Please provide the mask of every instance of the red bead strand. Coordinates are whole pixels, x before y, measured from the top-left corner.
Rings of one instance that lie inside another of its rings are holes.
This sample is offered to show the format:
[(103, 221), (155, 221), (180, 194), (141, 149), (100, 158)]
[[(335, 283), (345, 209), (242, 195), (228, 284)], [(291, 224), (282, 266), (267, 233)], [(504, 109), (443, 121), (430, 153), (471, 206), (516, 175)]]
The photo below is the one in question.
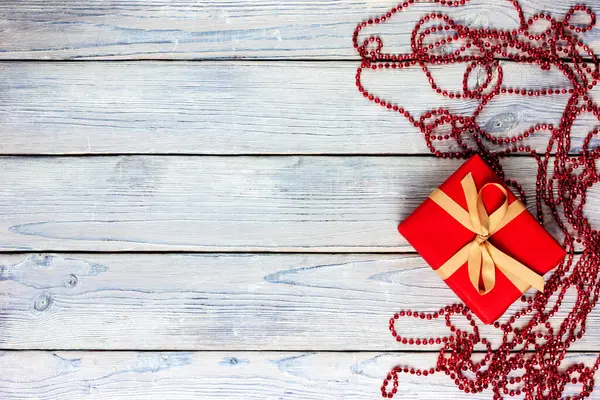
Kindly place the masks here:
[[(500, 159), (512, 153), (523, 153), (534, 158), (538, 165), (536, 184), (536, 210), (539, 221), (543, 223), (543, 207), (549, 210), (564, 236), (564, 246), (568, 254), (549, 279), (543, 293), (522, 297), (523, 308), (502, 324), (495, 322), (494, 327), (502, 332), (502, 343), (494, 349), (487, 339), (481, 337), (474, 317), (463, 304), (451, 305), (430, 314), (402, 309), (389, 320), (389, 330), (398, 343), (421, 346), (442, 345), (435, 368), (419, 369), (396, 366), (384, 379), (381, 391), (383, 398), (392, 398), (399, 390), (399, 374), (429, 375), (444, 372), (464, 393), (476, 393), (491, 388), (494, 399), (519, 396), (529, 399), (560, 400), (569, 385), (578, 385), (579, 393), (564, 399), (577, 400), (590, 397), (594, 387), (594, 375), (600, 367), (600, 356), (591, 367), (580, 364), (562, 366), (570, 345), (584, 336), (587, 316), (597, 304), (600, 293), (600, 233), (592, 228), (583, 212), (587, 190), (600, 181), (596, 161), (600, 156), (600, 147), (591, 148), (591, 144), (599, 129), (592, 130), (584, 139), (581, 154), (571, 155), (571, 128), (579, 114), (590, 114), (600, 121), (600, 109), (587, 94), (600, 80), (599, 62), (593, 51), (578, 38), (578, 34), (589, 31), (595, 26), (596, 17), (590, 8), (580, 5), (572, 7), (561, 21), (542, 12), (526, 20), (517, 0), (508, 0), (516, 10), (520, 24), (519, 29), (503, 30), (472, 28), (456, 23), (448, 16), (438, 12), (425, 15), (416, 25), (411, 35), (411, 54), (385, 54), (383, 40), (375, 35), (359, 41), (360, 31), (370, 25), (384, 23), (418, 0), (409, 0), (392, 8), (383, 15), (357, 24), (352, 40), (362, 60), (355, 77), (358, 90), (369, 100), (403, 116), (423, 133), (427, 146), (434, 155), (446, 158), (466, 158), (478, 152), (502, 178)], [(380, 98), (366, 89), (361, 80), (363, 69), (406, 68), (416, 66), (422, 69), (433, 91), (447, 98), (472, 99), (480, 102), (472, 116), (456, 115), (444, 108), (431, 109), (417, 118), (401, 106)], [(565, 95), (570, 96), (559, 124), (536, 124), (512, 138), (496, 138), (478, 125), (476, 120), (492, 98), (505, 95), (522, 96), (542, 96)], [(543, 71), (555, 66), (570, 82), (571, 87), (529, 90), (503, 86), (503, 68), (498, 59), (538, 65)], [(435, 319), (444, 318), (450, 333), (447, 337), (409, 339), (397, 332), (396, 323), (400, 318)], [(430, 65), (467, 63), (460, 92), (453, 92), (441, 88), (429, 70)], [(551, 323), (570, 287), (577, 292), (574, 306), (556, 328)], [(530, 136), (548, 135), (548, 144), (543, 155), (523, 143)], [(486, 74), (484, 81), (476, 88), (469, 88), (468, 79), (477, 68)], [(451, 140), (456, 142), (458, 151), (439, 151), (435, 144)], [(452, 321), (452, 316), (463, 316), (470, 330), (459, 329)], [(486, 352), (480, 361), (473, 361), (474, 348), (481, 343)], [(578, 25), (570, 22), (575, 13), (589, 19), (588, 25)], [(463, 6), (467, 1), (433, 0), (443, 6)], [(524, 199), (524, 190), (516, 181), (505, 179)], [(583, 255), (575, 262), (574, 255), (576, 245), (583, 247)], [(457, 48), (450, 53), (442, 51), (451, 42)], [(448, 128), (450, 133), (438, 134), (439, 128)], [(444, 36), (436, 41), (429, 40), (434, 34)], [(491, 150), (494, 145), (505, 146), (502, 150)], [(538, 30), (536, 23), (548, 27), (542, 31)], [(522, 317), (526, 322), (517, 325)]]

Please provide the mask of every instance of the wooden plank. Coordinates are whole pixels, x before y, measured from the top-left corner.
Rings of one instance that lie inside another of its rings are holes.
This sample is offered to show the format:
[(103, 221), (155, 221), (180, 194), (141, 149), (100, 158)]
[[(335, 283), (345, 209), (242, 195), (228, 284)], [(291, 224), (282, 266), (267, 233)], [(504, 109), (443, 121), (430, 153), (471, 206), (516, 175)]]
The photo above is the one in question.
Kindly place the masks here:
[[(440, 346), (418, 347), (396, 343), (388, 329), (388, 321), (394, 312), (404, 309), (433, 312), (448, 304), (459, 303), (458, 298), (418, 255), (224, 254), (5, 254), (0, 257), (0, 312), (2, 316), (0, 347), (7, 349), (198, 350), (293, 350), (312, 351), (335, 350), (434, 350)], [(398, 327), (404, 335), (422, 338), (424, 332), (433, 337), (449, 336), (450, 332), (443, 321), (411, 320), (399, 320)], [(596, 311), (589, 316), (585, 337), (571, 346), (572, 350), (597, 351), (600, 338), (600, 313)], [(562, 321), (573, 307), (577, 292), (569, 291), (553, 321)], [(495, 344), (501, 341), (500, 331), (492, 327), (480, 325), (481, 334)], [(520, 302), (512, 306), (502, 321), (522, 307)], [(456, 325), (465, 327), (466, 320), (456, 317)]]
[[(417, 154), (429, 153), (421, 132), (400, 115), (369, 102), (356, 90), (354, 79), (357, 63), (290, 63), (159, 63), (161, 62), (104, 63), (0, 63), (2, 102), (0, 106), (0, 154), (101, 154), (105, 153), (174, 154)], [(427, 110), (444, 107), (459, 115), (472, 115), (477, 103), (472, 101), (450, 100), (434, 93), (419, 67), (404, 70), (366, 71), (363, 79), (368, 89), (418, 115)], [(496, 97), (476, 120), (480, 126), (497, 137), (511, 137), (521, 133), (537, 122), (558, 124), (567, 100), (567, 96), (549, 96), (534, 98), (504, 95)], [(567, 81), (558, 70), (542, 71), (536, 67), (503, 62), (505, 86), (531, 89), (567, 87)], [(448, 89), (461, 90), (465, 64), (434, 68), (434, 75)], [(599, 122), (585, 113), (578, 120), (572, 134), (572, 152), (580, 151), (585, 136)], [(542, 151), (547, 147), (549, 132), (540, 132), (527, 140), (526, 144)]]
[[(411, 251), (411, 246), (397, 233), (396, 226), (458, 167), (462, 161), (422, 157), (246, 157), (121, 156), (111, 157), (0, 157), (3, 183), (0, 194), (0, 250), (65, 251), (73, 250), (110, 251), (172, 250), (181, 251), (253, 251), (388, 252)], [(535, 163), (531, 158), (518, 157), (504, 160), (507, 176), (520, 181), (526, 192), (529, 207), (534, 211)], [(592, 224), (600, 222), (598, 187), (588, 191), (586, 210)], [(547, 229), (556, 232), (550, 223)]]
[[(343, 0), (334, 2), (318, 0), (279, 0), (270, 2), (237, 0), (208, 1), (188, 0), (112, 0), (97, 2), (81, 0), (5, 0), (0, 5), (0, 57), (5, 59), (176, 59), (257, 58), (283, 59), (306, 58), (332, 59), (357, 58), (351, 40), (353, 30), (361, 21), (378, 16), (399, 3), (391, 0), (372, 2)], [(518, 27), (518, 18), (512, 3), (493, 0), (472, 0), (465, 6), (451, 9), (434, 4), (421, 4), (410, 7), (386, 23), (365, 33), (380, 33), (386, 40), (386, 46), (398, 52), (409, 52), (409, 38), (415, 25), (424, 14), (442, 10), (458, 22), (473, 27), (512, 29)], [(527, 18), (543, 10), (561, 20), (570, 7), (580, 2), (576, 0), (520, 0)], [(583, 39), (594, 48), (600, 47), (598, 31), (594, 30)]]
[[(62, 352), (4, 352), (0, 356), (3, 377), (0, 381), (0, 393), (3, 399), (76, 400), (88, 397), (106, 399), (140, 398), (162, 400), (166, 398), (176, 400), (196, 398), (207, 399), (270, 399), (300, 400), (307, 399), (353, 399), (360, 400), (380, 397), (380, 388), (383, 377), (398, 363), (427, 367), (435, 365), (435, 355), (412, 353), (347, 353), (211, 352), (207, 353), (187, 352), (91, 352)], [(443, 372), (424, 377), (402, 374), (396, 399), (439, 399), (457, 400), (466, 397)], [(568, 365), (575, 363), (592, 364), (597, 354), (589, 353), (575, 353), (566, 357), (563, 364)], [(476, 394), (469, 394), (469, 399), (480, 400), (492, 398), (492, 389)], [(575, 395), (580, 389), (580, 385), (568, 385), (565, 394)], [(596, 382), (595, 391), (600, 390)]]

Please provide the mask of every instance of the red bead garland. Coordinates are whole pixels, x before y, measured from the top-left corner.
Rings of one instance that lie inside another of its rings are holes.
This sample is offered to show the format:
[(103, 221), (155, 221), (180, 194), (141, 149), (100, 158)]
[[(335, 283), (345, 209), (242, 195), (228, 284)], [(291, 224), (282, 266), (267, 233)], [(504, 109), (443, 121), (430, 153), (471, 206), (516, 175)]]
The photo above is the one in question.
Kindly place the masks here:
[[(570, 155), (572, 126), (576, 118), (583, 113), (593, 114), (600, 122), (600, 109), (587, 94), (600, 80), (599, 62), (592, 50), (578, 38), (577, 34), (591, 30), (597, 18), (589, 7), (579, 5), (571, 8), (561, 21), (541, 12), (526, 20), (517, 0), (507, 0), (514, 6), (519, 17), (520, 28), (511, 30), (473, 28), (455, 23), (449, 16), (439, 13), (426, 14), (416, 25), (411, 34), (411, 54), (384, 54), (382, 38), (372, 36), (359, 43), (360, 31), (367, 26), (384, 22), (417, 1), (407, 0), (378, 17), (361, 22), (355, 29), (352, 42), (363, 60), (355, 76), (358, 89), (370, 101), (402, 115), (423, 133), (428, 147), (434, 155), (446, 158), (466, 158), (477, 152), (504, 178), (499, 159), (513, 153), (525, 153), (537, 160), (536, 203), (538, 219), (543, 222), (542, 204), (548, 208), (565, 237), (564, 243), (568, 256), (547, 281), (544, 293), (538, 292), (532, 297), (522, 296), (524, 307), (503, 324), (496, 322), (493, 327), (502, 331), (502, 343), (495, 350), (488, 340), (481, 337), (474, 317), (464, 305), (447, 306), (432, 314), (406, 310), (397, 313), (389, 320), (389, 330), (398, 343), (414, 345), (442, 345), (435, 368), (419, 369), (396, 366), (385, 378), (381, 389), (383, 398), (392, 398), (398, 391), (400, 373), (423, 375), (445, 373), (466, 393), (476, 393), (491, 388), (495, 399), (518, 396), (528, 399), (559, 400), (569, 384), (580, 384), (579, 394), (564, 398), (571, 400), (587, 398), (593, 392), (595, 372), (600, 368), (600, 356), (590, 368), (580, 363), (560, 368), (570, 346), (585, 334), (587, 316), (595, 306), (600, 294), (600, 233), (591, 227), (583, 212), (587, 189), (600, 181), (595, 161), (600, 157), (600, 147), (590, 148), (591, 139), (600, 131), (594, 128), (584, 139), (581, 155)], [(432, 90), (446, 97), (478, 100), (479, 104), (472, 116), (456, 115), (443, 108), (431, 110), (416, 118), (399, 105), (384, 100), (366, 90), (361, 81), (362, 71), (367, 68), (374, 70), (386, 68), (399, 69), (418, 65), (427, 77)], [(480, 127), (476, 120), (490, 100), (499, 95), (549, 96), (558, 94), (570, 95), (559, 125), (536, 124), (513, 138), (496, 138)], [(558, 68), (570, 82), (572, 88), (531, 90), (503, 86), (503, 70), (498, 58), (524, 63), (536, 64), (542, 69)], [(396, 324), (399, 318), (443, 319), (452, 334), (441, 338), (407, 338), (397, 333)], [(450, 92), (439, 87), (429, 69), (429, 65), (467, 63), (462, 92)], [(550, 324), (569, 287), (577, 290), (576, 303), (557, 329)], [(537, 132), (549, 132), (546, 152), (542, 155), (521, 142)], [(487, 73), (484, 82), (475, 89), (468, 88), (469, 75), (478, 67)], [(450, 140), (457, 142), (460, 151), (440, 151), (433, 144)], [(455, 315), (463, 316), (470, 326), (471, 332), (457, 328), (450, 318)], [(575, 13), (587, 14), (588, 24), (580, 27), (570, 22)], [(474, 348), (480, 343), (487, 350), (480, 361), (473, 361)], [(452, 7), (464, 5), (468, 1), (433, 0), (438, 4)], [(544, 22), (549, 27), (540, 33), (531, 31), (537, 22)], [(507, 183), (516, 188), (524, 201), (524, 191), (517, 182), (506, 179)], [(582, 245), (583, 253), (576, 263), (574, 257), (576, 243)], [(457, 48), (448, 54), (442, 52), (449, 43)], [(492, 151), (488, 145), (504, 145), (501, 151)], [(450, 129), (450, 134), (435, 133), (441, 128)], [(517, 322), (524, 317), (528, 320), (517, 327)], [(475, 143), (475, 147), (468, 146), (466, 138)], [(429, 40), (435, 34), (442, 38)], [(549, 301), (554, 296), (556, 300), (553, 305)]]

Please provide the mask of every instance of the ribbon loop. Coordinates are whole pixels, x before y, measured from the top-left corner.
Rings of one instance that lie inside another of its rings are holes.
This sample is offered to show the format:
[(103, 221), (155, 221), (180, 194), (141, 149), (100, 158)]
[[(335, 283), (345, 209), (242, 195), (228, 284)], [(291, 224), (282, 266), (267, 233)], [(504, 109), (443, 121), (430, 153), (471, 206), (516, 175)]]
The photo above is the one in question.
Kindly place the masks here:
[[(488, 293), (495, 287), (497, 267), (522, 293), (526, 291), (532, 286), (541, 291), (545, 288), (543, 277), (493, 246), (489, 241), (490, 237), (518, 216), (526, 208), (517, 200), (508, 205), (508, 192), (502, 185), (495, 183), (489, 183), (485, 185), (478, 191), (471, 173), (468, 173), (461, 181), (467, 205), (467, 211), (439, 189), (430, 195), (431, 199), (455, 219), (477, 236), (453, 256), (436, 271), (444, 280), (451, 276), (466, 262), (468, 266), (469, 279), (481, 296)], [(482, 193), (489, 186), (494, 186), (504, 194), (504, 200), (500, 207), (489, 215), (483, 202)]]

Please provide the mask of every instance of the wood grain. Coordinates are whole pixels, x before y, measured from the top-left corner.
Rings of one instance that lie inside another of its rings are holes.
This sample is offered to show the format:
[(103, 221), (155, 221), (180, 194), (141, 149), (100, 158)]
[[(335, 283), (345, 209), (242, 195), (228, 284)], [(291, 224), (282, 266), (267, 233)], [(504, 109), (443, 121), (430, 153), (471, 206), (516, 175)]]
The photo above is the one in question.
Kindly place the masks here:
[[(237, 0), (209, 1), (187, 0), (109, 0), (98, 2), (79, 0), (7, 0), (0, 2), (0, 59), (215, 59), (219, 58), (290, 59), (307, 58), (326, 59), (357, 58), (351, 42), (352, 33), (357, 24), (369, 18), (377, 17), (399, 2), (390, 0), (373, 2), (342, 0), (332, 2), (320, 0), (278, 0), (270, 2)], [(473, 0), (465, 6), (451, 9), (433, 4), (421, 4), (410, 7), (385, 24), (364, 32), (381, 34), (386, 39), (386, 46), (397, 52), (409, 52), (409, 40), (412, 29), (424, 14), (436, 11), (448, 13), (455, 21), (474, 27), (510, 29), (518, 27), (517, 13), (510, 3), (493, 0)], [(560, 19), (578, 0), (521, 0), (526, 17), (544, 11)], [(593, 48), (600, 48), (598, 30), (594, 30), (583, 39)]]
[[(127, 251), (258, 251), (395, 252), (412, 250), (395, 227), (461, 164), (461, 160), (446, 160), (429, 157), (244, 157), (121, 156), (117, 157), (0, 157), (3, 182), (0, 193), (0, 249), (4, 251), (19, 250), (48, 251), (56, 250)], [(504, 160), (504, 166), (508, 177), (518, 180), (524, 187), (531, 207), (535, 207), (535, 163), (532, 159), (520, 157)], [(600, 196), (596, 187), (589, 190), (585, 210), (592, 224), (600, 223)], [(550, 223), (547, 229), (556, 232)]]
[[(397, 363), (427, 367), (435, 365), (435, 355), (408, 353), (347, 353), (211, 352), (207, 353), (187, 352), (95, 352), (55, 352), (5, 352), (0, 355), (0, 366), (3, 372), (0, 381), (0, 395), (7, 400), (27, 399), (50, 400), (79, 400), (83, 398), (119, 399), (137, 398), (162, 400), (166, 398), (175, 400), (192, 399), (284, 399), (288, 400), (323, 399), (361, 400), (378, 398), (382, 379)], [(444, 373), (428, 376), (402, 375), (396, 399), (425, 400), (441, 399), (456, 400), (466, 397)], [(578, 353), (567, 357), (562, 364), (582, 363), (589, 366), (598, 354)], [(468, 399), (481, 400), (492, 398), (492, 390), (469, 395)], [(579, 387), (575, 385), (566, 387), (566, 394), (575, 394)], [(596, 383), (595, 391), (600, 389)]]
[[(0, 63), (0, 130), (2, 134), (0, 154), (154, 154), (429, 154), (422, 134), (402, 116), (372, 103), (360, 95), (353, 83), (357, 65), (353, 62), (310, 63), (305, 62), (267, 63), (244, 62), (164, 63), (160, 62), (47, 63), (19, 63)], [(471, 115), (478, 103), (471, 101), (448, 100), (434, 93), (419, 67), (399, 71), (365, 71), (364, 76), (365, 87), (388, 101), (396, 103), (417, 115), (435, 108), (444, 107), (459, 115)], [(567, 100), (566, 96), (527, 97), (497, 96), (477, 119), (479, 125), (494, 136), (502, 138), (516, 136), (537, 122), (558, 124)], [(528, 88), (567, 87), (568, 81), (557, 70), (543, 71), (536, 67), (503, 62), (504, 86)], [(448, 89), (461, 90), (465, 64), (433, 68), (434, 76)], [(584, 136), (599, 122), (584, 113), (577, 121), (572, 133), (572, 152), (580, 152)], [(540, 132), (527, 140), (526, 144), (542, 151), (546, 150), (549, 132)], [(484, 79), (482, 75), (474, 73), (471, 81)], [(600, 141), (594, 138), (592, 147), (598, 146)], [(450, 147), (438, 143), (442, 150)]]
[[(459, 303), (458, 298), (418, 255), (228, 254), (36, 254), (0, 255), (0, 314), (0, 347), (5, 349), (198, 350), (386, 350), (409, 349), (423, 351), (436, 350), (439, 346), (419, 347), (397, 344), (388, 332), (388, 321), (395, 311), (408, 308), (425, 312), (433, 312), (448, 304)], [(397, 324), (406, 337), (445, 336), (450, 334), (443, 320), (431, 321), (410, 318)], [(597, 351), (600, 338), (600, 312), (594, 311), (589, 317), (585, 338), (571, 345), (572, 350)], [(576, 294), (574, 290), (568, 293), (553, 321), (562, 321), (573, 306)], [(496, 345), (500, 339), (499, 330), (481, 325), (481, 333)], [(522, 307), (518, 302), (510, 308), (502, 322)], [(467, 326), (464, 319), (456, 318), (458, 326)]]

